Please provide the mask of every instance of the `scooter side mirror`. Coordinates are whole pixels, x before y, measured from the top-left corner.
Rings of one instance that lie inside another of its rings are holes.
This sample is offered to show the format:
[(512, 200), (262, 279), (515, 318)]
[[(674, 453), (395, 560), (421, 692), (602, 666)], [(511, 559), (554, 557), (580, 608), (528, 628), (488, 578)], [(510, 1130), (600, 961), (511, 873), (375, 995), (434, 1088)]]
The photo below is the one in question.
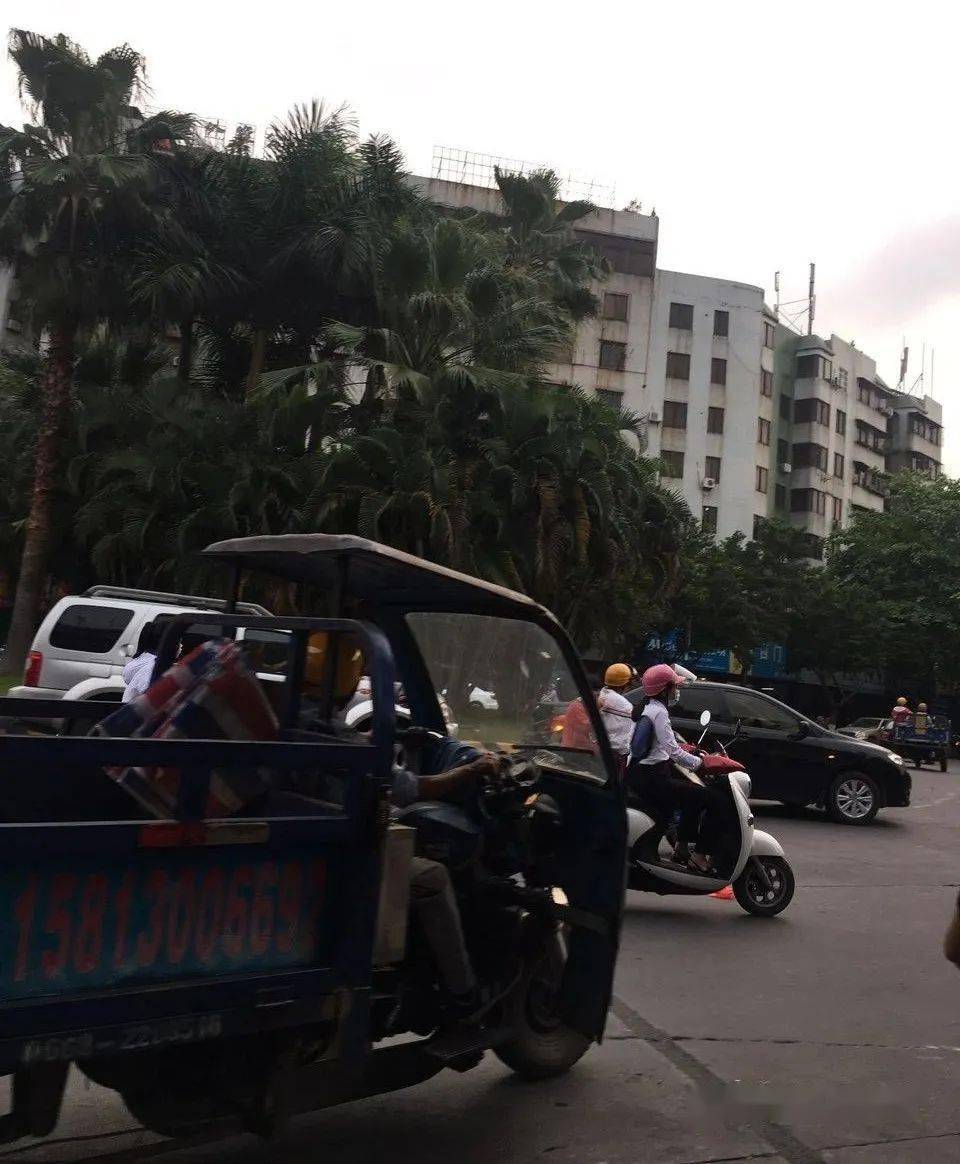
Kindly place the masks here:
[(711, 723), (712, 715), (710, 711), (706, 709), (700, 713), (699, 721), (701, 728), (706, 728)]

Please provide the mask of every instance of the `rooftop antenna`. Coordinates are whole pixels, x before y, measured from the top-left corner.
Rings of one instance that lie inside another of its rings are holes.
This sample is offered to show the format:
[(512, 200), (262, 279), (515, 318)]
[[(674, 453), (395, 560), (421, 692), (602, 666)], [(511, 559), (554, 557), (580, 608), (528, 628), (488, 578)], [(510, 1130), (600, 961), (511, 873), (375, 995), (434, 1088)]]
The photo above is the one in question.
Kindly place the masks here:
[(908, 365), (909, 353), (909, 349), (904, 340), (901, 357), (900, 368), (900, 373), (898, 385), (898, 391), (906, 391), (906, 380)]
[(931, 399), (934, 399), (933, 393), (934, 387), (934, 361), (935, 349), (932, 345), (931, 349), (930, 364), (929, 387), (927, 393)]
[(776, 271), (774, 275), (775, 305), (774, 310), (774, 314), (777, 319), (779, 319), (780, 302), (780, 272)]
[(808, 297), (808, 321), (807, 334), (812, 336), (815, 311), (815, 263), (811, 262), (810, 267)]

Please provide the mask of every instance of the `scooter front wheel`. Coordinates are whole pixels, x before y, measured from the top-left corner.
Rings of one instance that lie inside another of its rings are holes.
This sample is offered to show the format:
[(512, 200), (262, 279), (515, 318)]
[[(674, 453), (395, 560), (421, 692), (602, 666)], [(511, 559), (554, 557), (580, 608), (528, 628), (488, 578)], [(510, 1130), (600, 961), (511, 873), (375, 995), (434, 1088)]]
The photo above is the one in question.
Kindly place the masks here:
[[(783, 911), (791, 902), (795, 889), (795, 879), (791, 868), (785, 858), (770, 856), (752, 857), (744, 870), (732, 886), (736, 899), (744, 910), (755, 916), (772, 917)], [(754, 863), (761, 863), (766, 882)]]

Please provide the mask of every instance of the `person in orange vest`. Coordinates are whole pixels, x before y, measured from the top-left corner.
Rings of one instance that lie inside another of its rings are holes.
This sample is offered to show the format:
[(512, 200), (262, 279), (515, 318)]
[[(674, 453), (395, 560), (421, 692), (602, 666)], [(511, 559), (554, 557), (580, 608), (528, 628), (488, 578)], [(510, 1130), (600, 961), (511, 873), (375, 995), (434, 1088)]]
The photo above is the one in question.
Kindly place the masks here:
[[(576, 698), (569, 704), (563, 716), (561, 747), (573, 748), (596, 753), (598, 749), (588, 713), (582, 699)], [(595, 699), (600, 683), (591, 681)]]

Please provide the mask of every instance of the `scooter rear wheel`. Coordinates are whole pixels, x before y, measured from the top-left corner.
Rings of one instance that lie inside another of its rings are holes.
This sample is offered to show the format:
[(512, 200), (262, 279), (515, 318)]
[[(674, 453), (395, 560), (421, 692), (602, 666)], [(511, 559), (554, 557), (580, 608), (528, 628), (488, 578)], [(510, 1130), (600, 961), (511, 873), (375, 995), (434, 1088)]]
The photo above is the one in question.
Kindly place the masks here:
[(758, 858), (770, 882), (770, 887), (765, 886), (751, 860), (732, 886), (736, 899), (743, 909), (754, 916), (771, 917), (780, 913), (790, 904), (795, 890), (795, 880), (791, 867), (783, 857), (763, 856)]

